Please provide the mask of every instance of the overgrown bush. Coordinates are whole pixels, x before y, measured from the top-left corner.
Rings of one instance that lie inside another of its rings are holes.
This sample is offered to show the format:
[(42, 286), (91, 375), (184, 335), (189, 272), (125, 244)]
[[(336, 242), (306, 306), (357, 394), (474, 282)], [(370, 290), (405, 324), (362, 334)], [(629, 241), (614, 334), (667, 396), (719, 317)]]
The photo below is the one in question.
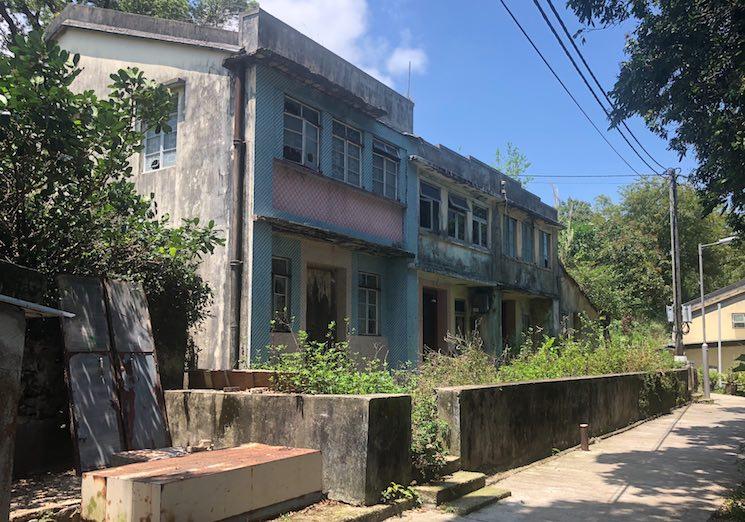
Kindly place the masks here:
[(263, 367), (277, 371), (277, 376), (272, 379), (272, 385), (277, 391), (313, 394), (352, 394), (401, 393), (405, 392), (405, 388), (395, 382), (394, 375), (387, 367), (385, 361), (375, 360), (367, 360), (355, 361), (350, 357), (348, 341), (334, 341), (332, 333), (335, 329), (333, 323), (329, 329), (329, 333), (325, 341), (310, 340), (306, 332), (301, 331), (293, 335), (297, 346), (269, 346), (270, 362)]

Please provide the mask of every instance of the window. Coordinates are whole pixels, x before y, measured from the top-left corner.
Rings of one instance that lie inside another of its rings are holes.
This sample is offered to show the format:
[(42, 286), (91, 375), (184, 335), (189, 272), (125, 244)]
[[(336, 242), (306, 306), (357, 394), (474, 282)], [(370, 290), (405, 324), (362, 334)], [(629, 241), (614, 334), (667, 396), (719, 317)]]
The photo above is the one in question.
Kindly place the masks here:
[(291, 318), (290, 309), (290, 261), (284, 258), (272, 257), (272, 264), (273, 309), (272, 320), (274, 321), (272, 331), (289, 331)]
[(517, 244), (516, 243), (516, 234), (517, 222), (515, 219), (508, 216), (504, 216), (503, 227), (503, 254), (510, 257), (516, 257)]
[(448, 234), (449, 236), (459, 240), (465, 240), (466, 226), (466, 217), (468, 210), (468, 203), (465, 198), (455, 195), (449, 195), (448, 200)]
[(732, 316), (732, 320), (733, 328), (745, 328), (745, 313), (733, 313)]
[(320, 115), (318, 111), (296, 101), (286, 97), (284, 105), (284, 139), (283, 158), (313, 168), (318, 169)]
[(474, 204), (472, 212), (472, 243), (479, 246), (488, 247), (488, 209)]
[(167, 123), (171, 130), (166, 132), (164, 128), (154, 129), (148, 129), (145, 134), (144, 152), (143, 159), (143, 172), (153, 171), (172, 166), (174, 165), (176, 160), (179, 106), (179, 96), (175, 95), (172, 100), (172, 109)]
[(379, 335), (379, 300), (380, 296), (379, 279), (377, 275), (359, 272), (358, 305), (358, 329), (360, 335)]
[(400, 161), (398, 149), (377, 139), (373, 139), (373, 192), (395, 200), (397, 196), (398, 174)]
[(332, 177), (346, 182), (356, 186), (360, 186), (360, 172), (362, 143), (361, 138), (361, 132), (353, 128), (334, 120), (333, 125), (332, 154)]
[(437, 232), (440, 230), (440, 206), (441, 196), (439, 188), (422, 181), (420, 184), (420, 227)]
[(534, 229), (532, 223), (522, 222), (522, 260), (530, 263), (534, 263)]
[(540, 265), (544, 268), (551, 268), (551, 234), (543, 231), (540, 231)]
[(464, 336), (467, 334), (466, 327), (466, 301), (461, 299), (455, 299), (454, 303), (455, 311), (454, 318), (455, 316), (455, 325), (456, 335)]

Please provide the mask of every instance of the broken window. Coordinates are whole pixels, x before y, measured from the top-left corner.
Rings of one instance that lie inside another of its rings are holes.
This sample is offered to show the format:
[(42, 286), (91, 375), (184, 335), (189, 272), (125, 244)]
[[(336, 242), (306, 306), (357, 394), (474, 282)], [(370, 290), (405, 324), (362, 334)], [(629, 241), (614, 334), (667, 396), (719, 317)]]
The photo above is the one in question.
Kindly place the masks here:
[(466, 227), (466, 218), (468, 210), (468, 203), (465, 198), (451, 194), (448, 198), (448, 234), (449, 236), (459, 240), (465, 241)]
[(360, 131), (335, 120), (333, 121), (332, 158), (332, 177), (346, 182), (356, 186), (360, 186), (360, 172), (362, 144)]
[(472, 243), (479, 246), (488, 247), (488, 209), (474, 204), (472, 214)]
[(534, 261), (534, 229), (532, 224), (527, 222), (522, 222), (522, 260), (533, 264)]
[(290, 303), (290, 260), (285, 258), (273, 257), (272, 262), (273, 311), (272, 318), (272, 331), (290, 331), (291, 316)]
[(455, 315), (454, 313), (456, 335), (463, 336), (467, 335), (466, 326), (467, 322), (466, 313), (466, 301), (461, 299), (455, 299), (454, 303)]
[(551, 268), (551, 234), (543, 231), (540, 231), (540, 260), (542, 268)]
[(440, 208), (441, 196), (439, 188), (422, 181), (420, 181), (420, 227), (437, 232), (440, 230)]
[(508, 216), (504, 216), (503, 227), (503, 254), (510, 257), (516, 257), (517, 245), (516, 228), (517, 230), (517, 220)]
[(142, 171), (147, 172), (169, 167), (174, 165), (176, 160), (177, 144), (177, 137), (179, 114), (179, 94), (175, 94), (172, 98), (172, 108), (167, 123), (170, 130), (160, 127), (147, 129), (145, 133)]
[(359, 272), (358, 295), (358, 330), (360, 335), (368, 335), (372, 336), (379, 335), (380, 284), (379, 276), (369, 273)]
[(397, 196), (398, 174), (400, 161), (398, 148), (377, 139), (373, 139), (373, 192), (395, 200)]
[(284, 105), (284, 137), (283, 158), (316, 169), (318, 168), (320, 115), (318, 111), (290, 98), (286, 97)]

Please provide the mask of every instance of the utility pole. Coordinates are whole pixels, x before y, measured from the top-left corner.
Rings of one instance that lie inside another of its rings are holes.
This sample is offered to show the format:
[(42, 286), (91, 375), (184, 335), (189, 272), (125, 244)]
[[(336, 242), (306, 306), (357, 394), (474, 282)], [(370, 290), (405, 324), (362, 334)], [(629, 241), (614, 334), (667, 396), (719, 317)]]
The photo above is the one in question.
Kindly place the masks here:
[(670, 205), (671, 256), (672, 260), (673, 315), (673, 341), (675, 349), (675, 356), (683, 356), (682, 329), (681, 276), (680, 273), (680, 255), (677, 212), (678, 205), (677, 184), (677, 175), (674, 169), (668, 169), (667, 172), (670, 178), (670, 189), (669, 193)]

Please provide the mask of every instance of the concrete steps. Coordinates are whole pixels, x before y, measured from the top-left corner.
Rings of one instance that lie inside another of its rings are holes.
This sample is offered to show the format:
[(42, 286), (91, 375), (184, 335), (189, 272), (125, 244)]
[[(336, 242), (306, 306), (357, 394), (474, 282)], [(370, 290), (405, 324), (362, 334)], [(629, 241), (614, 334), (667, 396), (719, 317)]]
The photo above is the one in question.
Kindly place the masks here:
[(485, 487), (486, 477), (483, 473), (463, 471), (458, 471), (441, 479), (424, 485), (412, 487), (419, 496), (421, 501), (424, 505), (437, 506), (453, 500)]
[(495, 486), (486, 486), (482, 488), (464, 495), (452, 501), (446, 502), (439, 506), (443, 511), (461, 516), (467, 515), (477, 510), (497, 502), (511, 495), (511, 491)]
[(446, 464), (442, 471), (442, 475), (450, 475), (458, 471), (460, 471), (461, 467), (461, 459), (457, 456), (449, 455), (445, 457)]

